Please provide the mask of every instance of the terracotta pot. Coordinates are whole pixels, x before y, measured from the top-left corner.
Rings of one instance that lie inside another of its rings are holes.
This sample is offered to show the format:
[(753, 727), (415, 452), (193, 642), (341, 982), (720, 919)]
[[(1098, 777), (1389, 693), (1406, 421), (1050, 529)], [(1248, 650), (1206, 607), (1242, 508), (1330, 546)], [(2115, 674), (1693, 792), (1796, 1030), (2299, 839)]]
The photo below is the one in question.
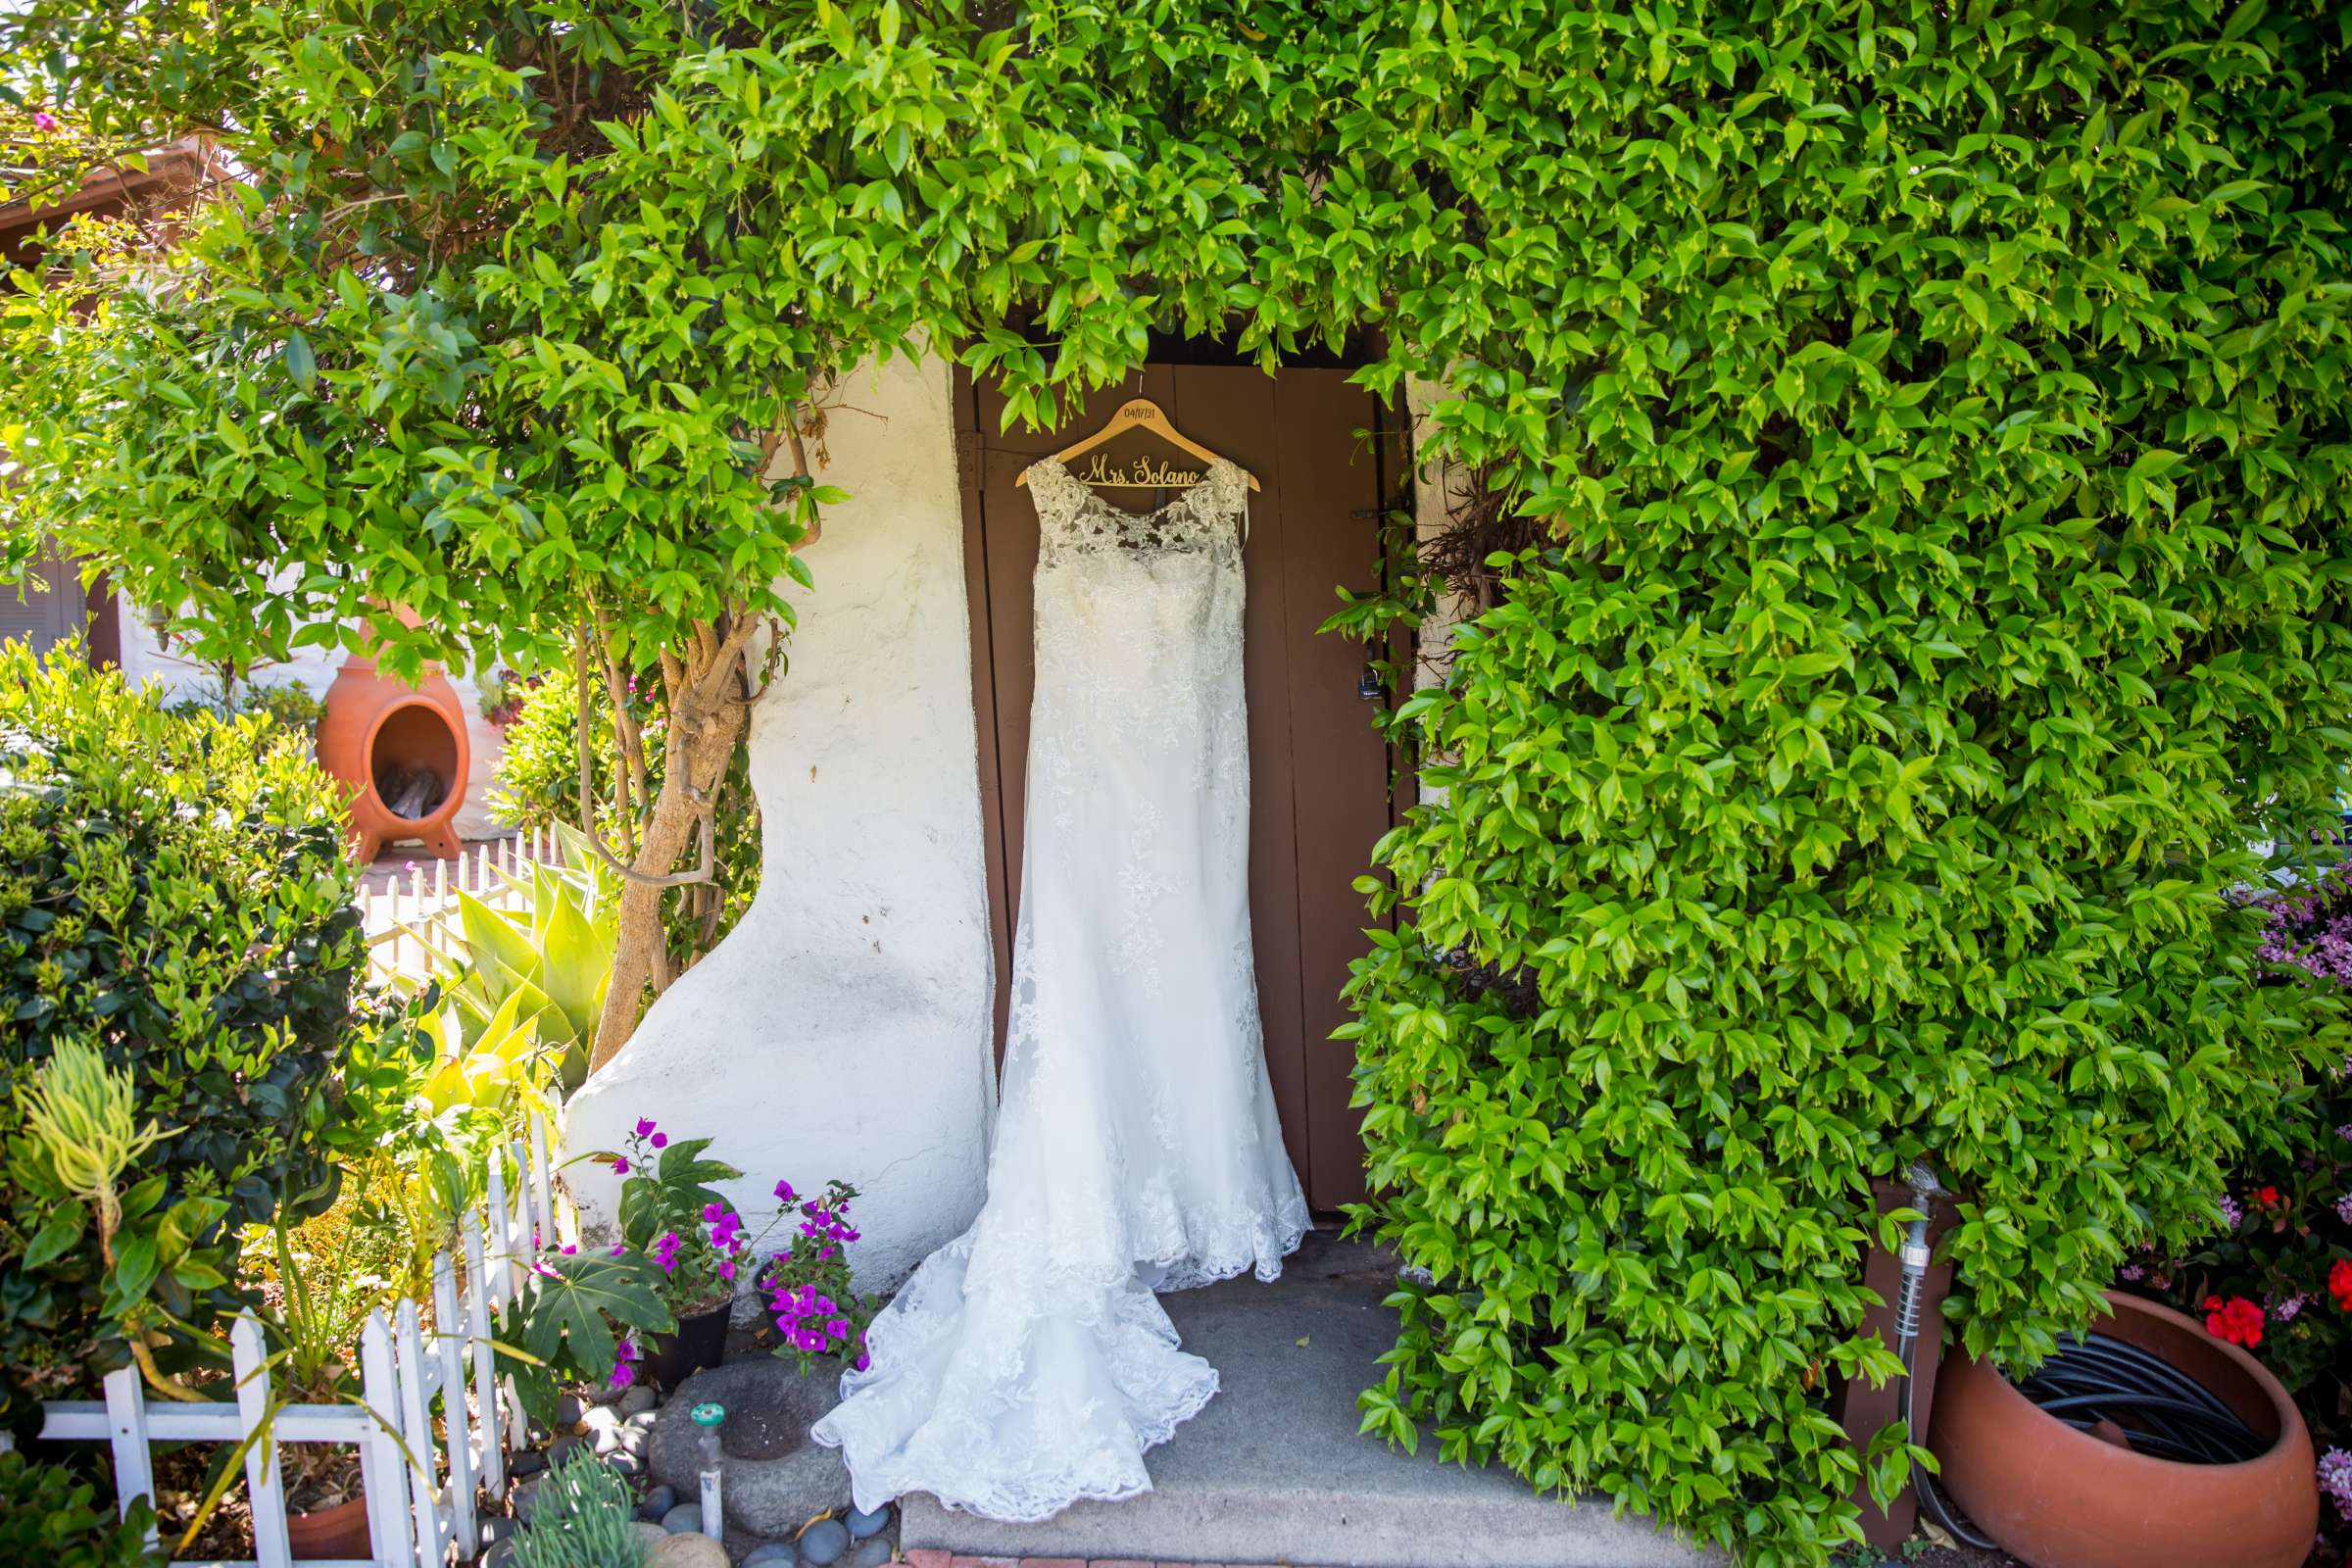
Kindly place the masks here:
[(1942, 1465), (1940, 1486), (1988, 1537), (2034, 1568), (2296, 1568), (2312, 1548), (2319, 1513), (2314, 1450), (2304, 1422), (2283, 1387), (2247, 1352), (2208, 1334), (2200, 1322), (2138, 1298), (2109, 1293), (2115, 1313), (2095, 1330), (2148, 1350), (2221, 1399), (2269, 1446), (2256, 1458), (2235, 1464), (2193, 1464), (2153, 1457), (2069, 1426), (2035, 1406), (1990, 1363), (1960, 1357), (1945, 1361), (1929, 1445)]
[[(348, 660), (327, 691), (317, 734), (317, 754), (321, 768), (359, 793), (346, 813), (354, 856), (368, 861), (388, 843), (420, 839), (431, 853), (447, 860), (463, 853), (452, 822), (464, 803), (470, 756), (465, 708), (446, 677), (431, 667), (416, 687), (379, 674), (372, 661), (356, 657)], [(427, 807), (394, 809), (428, 774), (440, 797)]]
[(312, 1513), (288, 1513), (287, 1526), (292, 1557), (298, 1560), (343, 1559), (364, 1560), (373, 1556), (366, 1497), (357, 1496), (341, 1504)]
[(670, 1393), (695, 1372), (719, 1365), (723, 1359), (732, 1302), (728, 1301), (699, 1313), (679, 1316), (677, 1331), (650, 1336), (639, 1368), (640, 1374)]

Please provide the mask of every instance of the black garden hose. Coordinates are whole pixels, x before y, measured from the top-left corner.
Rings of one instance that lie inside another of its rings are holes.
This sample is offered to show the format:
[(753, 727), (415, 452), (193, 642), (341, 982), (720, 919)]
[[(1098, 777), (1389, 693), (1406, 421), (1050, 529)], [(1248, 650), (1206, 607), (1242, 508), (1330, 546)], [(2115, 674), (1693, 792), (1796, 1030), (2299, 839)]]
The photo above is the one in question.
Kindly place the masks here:
[[(2112, 1336), (2094, 1333), (2086, 1338), (2061, 1336), (2056, 1352), (2017, 1388), (2037, 1407), (2075, 1429), (2086, 1431), (2106, 1420), (2122, 1430), (2133, 1450), (2175, 1462), (2225, 1464), (2254, 1459), (2267, 1446), (2234, 1412), (2209, 1391), (2150, 1351)], [(1915, 1478), (1922, 1505), (1936, 1524), (1963, 1544), (1986, 1549), (1995, 1546), (1942, 1496), (1931, 1476), (1922, 1471)], [(1897, 1402), (1908, 1427), (1912, 1419), (1912, 1383), (1906, 1366)]]

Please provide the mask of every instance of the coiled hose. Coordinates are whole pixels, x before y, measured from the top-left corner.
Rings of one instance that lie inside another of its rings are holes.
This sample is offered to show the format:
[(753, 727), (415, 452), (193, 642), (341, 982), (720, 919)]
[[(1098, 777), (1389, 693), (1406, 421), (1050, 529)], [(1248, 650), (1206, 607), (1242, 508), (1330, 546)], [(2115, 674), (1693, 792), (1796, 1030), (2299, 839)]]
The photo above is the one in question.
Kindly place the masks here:
[[(2147, 1349), (2112, 1336), (2092, 1332), (2087, 1338), (2061, 1335), (2056, 1351), (2018, 1388), (2034, 1405), (2075, 1429), (2086, 1431), (2104, 1421), (2119, 1427), (2134, 1451), (2175, 1462), (2217, 1464), (2243, 1462), (2259, 1456), (2267, 1446), (2239, 1416), (2213, 1394)], [(1967, 1545), (1995, 1546), (1942, 1496), (1933, 1478), (1922, 1470), (1915, 1477), (1922, 1507), (1938, 1526)], [(1912, 1420), (1911, 1360), (1907, 1354), (1897, 1403), (1907, 1427)]]

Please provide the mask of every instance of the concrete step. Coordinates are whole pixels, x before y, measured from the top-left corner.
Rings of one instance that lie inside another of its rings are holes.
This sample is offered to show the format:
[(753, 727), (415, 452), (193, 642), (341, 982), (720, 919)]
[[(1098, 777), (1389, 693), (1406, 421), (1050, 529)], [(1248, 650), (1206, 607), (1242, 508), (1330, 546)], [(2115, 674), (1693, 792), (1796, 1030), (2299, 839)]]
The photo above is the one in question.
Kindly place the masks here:
[(1358, 1434), (1357, 1393), (1379, 1381), (1378, 1356), (1394, 1343), (1395, 1315), (1380, 1303), (1396, 1280), (1393, 1259), (1367, 1246), (1314, 1233), (1273, 1286), (1245, 1279), (1162, 1298), (1187, 1346), (1219, 1368), (1220, 1393), (1149, 1460), (1153, 1492), (1116, 1503), (1083, 1502), (1041, 1524), (1007, 1525), (946, 1510), (926, 1494), (902, 1498), (902, 1545), (980, 1556), (1176, 1562), (1330, 1564), (1355, 1568), (1669, 1568), (1720, 1561), (1634, 1517), (1612, 1518), (1606, 1503), (1569, 1503), (1537, 1494), (1514, 1474), (1439, 1463), (1428, 1443), (1417, 1457)]

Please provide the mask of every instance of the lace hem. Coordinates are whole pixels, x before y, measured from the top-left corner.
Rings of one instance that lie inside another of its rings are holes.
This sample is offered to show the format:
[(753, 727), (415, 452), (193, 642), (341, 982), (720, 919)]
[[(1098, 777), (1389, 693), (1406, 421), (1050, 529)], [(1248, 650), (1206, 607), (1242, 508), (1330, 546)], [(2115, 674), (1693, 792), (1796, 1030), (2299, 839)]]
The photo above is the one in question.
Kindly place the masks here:
[[(1109, 1287), (1029, 1272), (975, 1277), (971, 1266), (978, 1226), (930, 1257), (869, 1330), (870, 1369), (843, 1376), (843, 1402), (810, 1429), (814, 1442), (843, 1450), (858, 1507), (873, 1510), (910, 1492), (928, 1492), (946, 1507), (1010, 1523), (1042, 1522), (1078, 1500), (1123, 1500), (1152, 1489), (1144, 1455), (1200, 1410), (1218, 1390), (1218, 1372), (1202, 1358), (1186, 1351), (1157, 1298), (1134, 1277)], [(1223, 1275), (1198, 1271), (1201, 1282), (1240, 1273), (1254, 1262), (1262, 1279), (1279, 1275), (1280, 1259), (1237, 1260)]]

